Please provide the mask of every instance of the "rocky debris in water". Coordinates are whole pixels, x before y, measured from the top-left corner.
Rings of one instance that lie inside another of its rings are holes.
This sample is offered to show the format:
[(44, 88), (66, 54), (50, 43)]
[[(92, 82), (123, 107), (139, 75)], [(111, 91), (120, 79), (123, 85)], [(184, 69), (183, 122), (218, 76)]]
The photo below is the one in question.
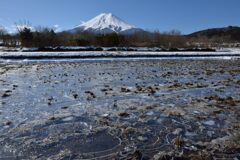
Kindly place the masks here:
[(53, 121), (57, 119), (53, 116), (52, 118), (51, 116), (49, 120)]
[(103, 92), (107, 92), (109, 90), (105, 88), (100, 90)]
[(78, 98), (78, 94), (76, 93), (73, 94), (74, 99), (77, 99)]
[(155, 108), (155, 106), (148, 106), (144, 109), (149, 110), (151, 110)]
[(15, 89), (19, 86), (17, 85), (13, 85), (13, 90), (17, 90)]
[(10, 96), (11, 96), (12, 92), (11, 90), (7, 90), (2, 94), (2, 98), (6, 98)]
[(13, 125), (12, 124), (12, 122), (10, 121), (8, 121), (3, 124), (7, 126)]
[(128, 88), (126, 88), (122, 87), (121, 90), (121, 92), (124, 92), (127, 93), (132, 91)]
[(183, 109), (179, 108), (166, 108), (162, 111), (168, 116), (175, 116), (180, 117), (185, 115), (186, 113)]
[(167, 88), (172, 89), (183, 87), (182, 86), (182, 84), (180, 83), (175, 83)]
[(105, 126), (109, 126), (110, 124), (110, 122), (109, 117), (104, 117), (100, 119), (99, 118), (98, 122), (100, 125)]
[(54, 99), (55, 98), (52, 97), (48, 98), (48, 105), (52, 105)]
[(215, 148), (214, 149), (224, 153), (227, 151), (229, 152), (230, 151), (240, 151), (240, 143), (239, 138), (240, 140), (240, 134), (238, 133), (234, 134), (236, 135), (225, 136), (225, 137), (215, 139), (210, 142), (201, 143), (202, 145), (207, 147), (209, 149)]
[(233, 126), (234, 129), (240, 129), (240, 122), (236, 122), (238, 123), (234, 123)]
[(93, 92), (89, 91), (85, 91), (85, 94), (87, 94), (87, 100), (91, 100), (96, 98), (96, 96)]
[(128, 117), (130, 114), (126, 112), (119, 112), (118, 115), (122, 117)]
[(160, 88), (159, 89), (158, 85), (148, 86), (142, 86), (144, 85), (141, 86), (137, 84), (136, 85), (136, 91), (135, 89), (134, 93), (148, 93), (149, 97), (150, 96), (156, 93)]
[(216, 95), (214, 96), (205, 97), (205, 99), (208, 99), (210, 101), (216, 101), (217, 104), (223, 105), (236, 106), (238, 102), (239, 104), (240, 102), (240, 100), (234, 100), (233, 97), (230, 97), (222, 98)]
[(163, 72), (162, 77), (166, 78), (172, 76), (173, 74), (174, 73), (169, 71), (164, 73)]
[(62, 107), (60, 108), (64, 110), (70, 108), (67, 106)]

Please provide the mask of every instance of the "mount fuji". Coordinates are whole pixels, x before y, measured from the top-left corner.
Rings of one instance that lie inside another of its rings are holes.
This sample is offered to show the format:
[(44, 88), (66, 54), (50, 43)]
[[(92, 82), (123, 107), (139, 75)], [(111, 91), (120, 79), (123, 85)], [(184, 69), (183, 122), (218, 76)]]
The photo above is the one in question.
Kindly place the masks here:
[(102, 13), (94, 18), (80, 25), (79, 25), (72, 29), (67, 32), (73, 33), (86, 32), (97, 34), (106, 34), (110, 33), (127, 34), (132, 34), (136, 32), (140, 32), (143, 31), (143, 30), (127, 23), (121, 19), (111, 13)]

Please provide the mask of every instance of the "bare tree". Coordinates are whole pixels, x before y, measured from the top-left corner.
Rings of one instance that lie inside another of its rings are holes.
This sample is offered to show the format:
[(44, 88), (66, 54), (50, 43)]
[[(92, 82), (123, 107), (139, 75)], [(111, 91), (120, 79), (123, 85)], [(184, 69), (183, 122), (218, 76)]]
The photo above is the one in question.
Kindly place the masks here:
[(32, 47), (33, 45), (33, 28), (30, 23), (29, 21), (23, 20), (25, 21), (21, 21), (17, 23), (15, 23), (16, 29), (18, 32), (21, 44), (21, 46), (26, 47)]
[(8, 34), (6, 29), (4, 27), (0, 26), (0, 45), (4, 45), (5, 47), (6, 43), (6, 39)]
[(23, 21), (16, 22), (15, 25), (17, 32), (19, 33), (25, 29), (26, 28), (31, 30), (32, 32), (34, 29), (29, 21), (25, 20), (21, 20)]
[(4, 37), (7, 33), (6, 29), (4, 27), (0, 26), (0, 40), (4, 41), (3, 40)]

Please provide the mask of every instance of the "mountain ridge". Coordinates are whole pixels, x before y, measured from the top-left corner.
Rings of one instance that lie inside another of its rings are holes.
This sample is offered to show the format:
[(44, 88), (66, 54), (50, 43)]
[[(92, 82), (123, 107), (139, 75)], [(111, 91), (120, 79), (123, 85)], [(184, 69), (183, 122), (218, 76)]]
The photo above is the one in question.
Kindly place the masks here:
[(229, 27), (215, 28), (211, 28), (194, 32), (186, 36), (196, 38), (202, 37), (203, 38), (212, 39), (227, 40), (233, 42), (240, 42), (240, 27), (236, 26), (227, 26)]
[(111, 13), (102, 13), (97, 16), (82, 24), (77, 26), (74, 28), (68, 31), (68, 32), (72, 33), (83, 32), (88, 32), (98, 34), (116, 33), (123, 34), (132, 34), (135, 32), (143, 31), (143, 30), (127, 23), (118, 17), (114, 15)]

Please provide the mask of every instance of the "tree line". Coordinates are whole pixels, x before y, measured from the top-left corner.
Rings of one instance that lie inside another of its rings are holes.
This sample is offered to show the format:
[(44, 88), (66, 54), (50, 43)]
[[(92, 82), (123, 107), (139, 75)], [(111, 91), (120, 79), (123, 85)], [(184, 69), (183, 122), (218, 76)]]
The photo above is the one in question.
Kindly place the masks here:
[(133, 34), (129, 35), (123, 35), (115, 33), (105, 34), (94, 34), (85, 32), (81, 32), (73, 34), (66, 32), (55, 33), (54, 29), (41, 27), (36, 28), (33, 30), (27, 27), (26, 27), (17, 30), (19, 31), (15, 34), (10, 34), (5, 31), (7, 30), (0, 30), (0, 38), (2, 41), (4, 46), (16, 46), (20, 45), (22, 47), (50, 47), (61, 46), (90, 46), (113, 47), (119, 47), (123, 46), (128, 47), (166, 47), (164, 48), (173, 47), (186, 47), (186, 38), (179, 33), (181, 32), (173, 31), (169, 32), (161, 33), (157, 31), (153, 32), (137, 32)]
[[(208, 40), (210, 39), (200, 37), (190, 37), (182, 35), (180, 31), (174, 30), (167, 32), (161, 32), (157, 31), (151, 32), (144, 31), (135, 33), (130, 35), (123, 35), (115, 33), (105, 34), (94, 34), (85, 32), (81, 32), (73, 34), (68, 32), (55, 32), (55, 30), (51, 28), (43, 27), (40, 26), (33, 29), (29, 27), (23, 27), (17, 29), (17, 33), (13, 34), (9, 34), (4, 28), (0, 28), (0, 44), (5, 46), (16, 47), (18, 46), (23, 47), (46, 47), (69, 46), (85, 46), (108, 47), (149, 47), (172, 48), (182, 48), (205, 47), (210, 47), (207, 45), (215, 43)], [(207, 41), (209, 43), (203, 43)]]

